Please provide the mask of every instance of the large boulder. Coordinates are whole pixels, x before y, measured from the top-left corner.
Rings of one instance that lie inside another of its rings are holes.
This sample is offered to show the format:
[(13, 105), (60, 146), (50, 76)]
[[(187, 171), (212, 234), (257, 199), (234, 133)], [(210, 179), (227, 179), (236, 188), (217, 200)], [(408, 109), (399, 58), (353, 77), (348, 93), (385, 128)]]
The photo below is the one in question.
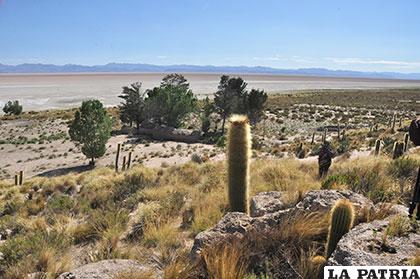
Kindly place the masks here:
[(258, 194), (251, 198), (250, 207), (250, 216), (255, 217), (262, 216), (268, 213), (273, 213), (281, 210), (286, 209), (286, 204), (282, 201), (282, 192), (273, 191), (268, 192), (262, 192)]
[(148, 265), (141, 264), (133, 260), (117, 259), (111, 260), (105, 260), (97, 262), (84, 265), (77, 268), (68, 272), (62, 274), (57, 278), (62, 279), (111, 279), (116, 278), (119, 274), (124, 273), (130, 273), (138, 275), (143, 274), (147, 275), (152, 274), (156, 276), (155, 278), (162, 278), (162, 272)]
[[(356, 210), (363, 211), (359, 209), (365, 208), (372, 209), (373, 205), (371, 201), (361, 195), (355, 193), (350, 191), (324, 190), (309, 191), (302, 200), (295, 206), (287, 208), (287, 204), (282, 201), (282, 192), (265, 192), (257, 195), (251, 199), (251, 216), (237, 212), (232, 212), (227, 214), (221, 219), (217, 225), (210, 229), (200, 233), (196, 237), (191, 252), (192, 259), (199, 257), (203, 250), (207, 247), (213, 246), (219, 243), (228, 242), (239, 239), (241, 243), (248, 241), (253, 241), (253, 237), (257, 236), (268, 235), (280, 226), (302, 214), (317, 212), (327, 213), (336, 202), (341, 199), (349, 199), (355, 206)], [(281, 259), (282, 265), (276, 266), (275, 278), (301, 278), (287, 260), (283, 252), (283, 248), (277, 247), (276, 258)], [(270, 251), (262, 251), (256, 259), (253, 259), (253, 266), (258, 269), (260, 265), (259, 263), (273, 256)]]
[[(376, 220), (370, 223), (364, 223), (356, 226), (340, 240), (334, 252), (328, 261), (328, 265), (357, 266), (386, 266), (407, 265), (407, 262), (414, 258), (420, 247), (420, 235), (418, 231), (419, 224), (413, 226), (405, 215), (394, 215), (382, 220)], [(394, 218), (400, 218), (398, 223), (405, 222), (406, 232), (400, 236), (394, 236), (387, 233), (387, 229), (390, 223)]]
[(191, 253), (194, 256), (198, 255), (202, 249), (206, 246), (233, 236), (239, 238), (251, 231), (262, 233), (281, 225), (284, 220), (292, 218), (297, 215), (314, 212), (328, 212), (335, 203), (337, 201), (341, 199), (348, 199), (354, 204), (356, 211), (360, 212), (362, 208), (373, 209), (373, 204), (370, 200), (359, 194), (349, 191), (327, 190), (315, 190), (307, 193), (305, 196), (296, 206), (289, 208), (281, 201), (281, 192), (267, 192), (256, 195), (251, 201), (251, 217), (243, 213), (233, 212), (226, 214), (215, 227), (200, 233), (195, 238)]
[(358, 215), (359, 219), (364, 218), (360, 215), (364, 215), (364, 210), (370, 210), (374, 208), (373, 202), (362, 195), (351, 191), (345, 190), (315, 190), (307, 193), (302, 201), (297, 204), (296, 207), (299, 210), (307, 212), (325, 212), (329, 211), (336, 202), (341, 199), (346, 199), (352, 202)]

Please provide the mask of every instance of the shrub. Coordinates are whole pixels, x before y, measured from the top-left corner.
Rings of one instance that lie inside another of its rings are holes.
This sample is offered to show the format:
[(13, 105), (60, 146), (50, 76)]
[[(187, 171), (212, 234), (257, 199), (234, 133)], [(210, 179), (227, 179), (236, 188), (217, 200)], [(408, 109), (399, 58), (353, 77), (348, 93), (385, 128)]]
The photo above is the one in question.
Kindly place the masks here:
[(416, 173), (419, 163), (417, 160), (407, 157), (403, 157), (397, 159), (390, 162), (388, 168), (388, 173), (392, 175), (394, 177), (398, 179), (408, 179), (414, 177)]
[(21, 114), (23, 109), (21, 105), (20, 105), (18, 100), (14, 100), (16, 101), (9, 101), (5, 104), (3, 108), (3, 112), (7, 115), (19, 115)]

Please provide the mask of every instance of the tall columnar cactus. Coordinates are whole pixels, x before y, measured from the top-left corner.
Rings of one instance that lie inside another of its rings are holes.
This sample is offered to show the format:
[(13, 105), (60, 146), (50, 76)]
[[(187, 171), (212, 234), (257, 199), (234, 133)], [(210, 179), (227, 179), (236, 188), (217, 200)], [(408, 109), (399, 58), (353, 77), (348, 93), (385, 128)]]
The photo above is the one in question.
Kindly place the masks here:
[(325, 127), (322, 141), (324, 144), (327, 140), (327, 138), (328, 128), (326, 128)]
[(311, 145), (313, 145), (315, 141), (315, 132), (313, 132), (312, 136)]
[(403, 127), (402, 126), (402, 117), (403, 119), (402, 115), (399, 119), (399, 128)]
[(21, 171), (19, 173), (19, 185), (23, 185), (24, 177), (24, 173), (25, 172)]
[(407, 152), (409, 143), (409, 134), (407, 133), (405, 133), (404, 138), (404, 153)]
[(397, 141), (394, 143), (393, 150), (393, 159), (396, 159), (403, 155), (404, 147), (404, 143), (402, 142)]
[(396, 117), (395, 113), (392, 118), (391, 131), (393, 134), (395, 131)]
[(329, 231), (328, 235), (326, 251), (326, 258), (329, 258), (335, 249), (338, 243), (342, 236), (346, 234), (352, 228), (355, 214), (353, 205), (350, 201), (346, 200), (338, 200), (335, 204), (331, 210)]
[(123, 156), (122, 171), (125, 171), (126, 169), (126, 156)]
[(15, 174), (15, 185), (17, 186), (19, 183), (19, 178), (18, 174)]
[(117, 150), (115, 162), (115, 168), (116, 172), (118, 172), (119, 164), (118, 166), (119, 160), (119, 156), (121, 148), (121, 144), (119, 143), (118, 142), (117, 149)]
[(251, 138), (249, 121), (246, 116), (238, 115), (233, 115), (229, 120), (229, 125), (227, 138), (228, 140), (227, 144), (228, 160), (228, 183), (229, 205), (231, 211), (248, 213), (248, 196), (249, 174), (249, 169), (251, 150)]
[(340, 135), (341, 137), (341, 132), (340, 123), (338, 123), (337, 130), (337, 137), (339, 141), (341, 139)]
[(378, 139), (375, 141), (375, 149), (374, 154), (375, 156), (379, 156), (380, 155), (381, 141), (382, 140)]
[(132, 152), (130, 151), (128, 155), (127, 168), (128, 169), (130, 169), (131, 165), (132, 156)]

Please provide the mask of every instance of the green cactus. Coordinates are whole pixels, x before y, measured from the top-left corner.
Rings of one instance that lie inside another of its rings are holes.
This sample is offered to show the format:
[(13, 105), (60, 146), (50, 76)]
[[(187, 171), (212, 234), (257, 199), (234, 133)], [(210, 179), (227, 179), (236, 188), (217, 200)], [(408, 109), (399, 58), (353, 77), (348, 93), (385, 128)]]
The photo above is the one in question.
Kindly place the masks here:
[(119, 160), (119, 156), (121, 148), (121, 144), (119, 143), (118, 142), (117, 149), (117, 150), (115, 162), (115, 171), (118, 172), (119, 165), (118, 164)]
[(19, 173), (19, 185), (23, 185), (24, 177), (24, 173), (25, 172), (21, 171)]
[(325, 143), (327, 139), (328, 128), (325, 128), (324, 131), (322, 142)]
[(330, 223), (326, 251), (326, 258), (329, 258), (335, 249), (337, 244), (343, 235), (345, 235), (352, 228), (354, 220), (354, 209), (353, 205), (350, 201), (346, 200), (338, 200), (331, 210)]
[(407, 152), (409, 143), (409, 134), (407, 133), (405, 133), (404, 138), (404, 153)]
[(128, 155), (127, 168), (126, 167), (127, 170), (130, 169), (131, 165), (132, 157), (132, 152), (130, 151)]
[(394, 133), (395, 131), (396, 117), (395, 113), (392, 118), (391, 132)]
[(404, 142), (401, 142), (397, 141), (394, 143), (393, 150), (393, 159), (396, 159), (403, 155), (404, 150), (405, 146), (404, 148)]
[(337, 137), (340, 142), (341, 137), (340, 139), (341, 134), (340, 123), (338, 123), (337, 132)]
[(229, 120), (229, 126), (227, 139), (228, 139), (227, 145), (228, 159), (228, 183), (229, 203), (231, 211), (248, 213), (248, 196), (249, 174), (249, 167), (251, 151), (251, 138), (249, 121), (246, 116), (238, 115), (233, 115)]
[(375, 153), (374, 151), (375, 156), (379, 156), (380, 155), (381, 141), (382, 140), (378, 139), (375, 141)]
[(315, 132), (313, 132), (312, 136), (311, 145), (313, 145), (315, 141)]
[(123, 156), (122, 169), (122, 171), (125, 171), (126, 169), (126, 156)]

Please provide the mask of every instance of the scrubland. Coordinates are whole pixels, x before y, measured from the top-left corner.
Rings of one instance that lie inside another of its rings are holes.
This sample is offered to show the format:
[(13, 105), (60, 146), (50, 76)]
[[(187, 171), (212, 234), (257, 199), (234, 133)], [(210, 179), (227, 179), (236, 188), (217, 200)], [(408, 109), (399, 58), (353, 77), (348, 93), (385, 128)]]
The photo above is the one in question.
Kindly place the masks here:
[[(54, 278), (73, 267), (106, 259), (132, 259), (153, 265), (162, 270), (165, 278), (193, 278), (203, 267), (210, 278), (264, 278), (264, 272), (250, 269), (252, 252), (262, 247), (273, 252), (266, 265), (274, 265), (285, 256), (303, 278), (311, 278), (312, 264), (310, 259), (324, 249), (328, 226), (327, 215), (316, 213), (298, 216), (268, 236), (252, 234), (247, 241), (233, 242), (228, 246), (216, 246), (205, 251), (201, 263), (192, 261), (189, 254), (195, 235), (213, 226), (228, 212), (227, 173), (223, 144), (210, 144), (213, 149), (207, 153), (188, 150), (191, 146), (186, 145), (184, 164), (168, 164), (152, 167), (139, 160), (129, 170), (116, 172), (112, 165), (114, 154), (110, 154), (108, 161), (91, 170), (63, 175), (42, 177), (38, 176), (28, 177), (21, 186), (16, 186), (10, 178), (13, 171), (7, 171), (0, 182), (0, 275), (5, 278), (23, 278), (28, 274), (34, 274), (35, 278)], [(397, 111), (402, 124), (397, 123), (394, 131), (390, 131), (390, 120), (395, 112), (387, 92), (380, 107), (377, 103), (368, 103), (375, 107), (363, 106), (365, 100), (356, 93), (343, 99), (343, 103), (351, 99), (346, 107), (332, 102), (331, 96), (321, 94), (310, 97), (289, 95), (270, 98), (263, 120), (252, 128), (253, 144), (250, 185), (250, 196), (267, 191), (282, 191), (286, 203), (294, 206), (309, 190), (322, 189), (351, 190), (364, 195), (376, 203), (408, 204), (411, 196), (411, 191), (420, 162), (420, 150), (411, 145), (408, 152), (398, 159), (392, 160), (392, 145), (397, 140), (403, 140), (410, 119), (418, 114), (418, 103), (414, 102), (405, 110)], [(327, 137), (337, 152), (328, 176), (319, 179), (317, 158), (324, 126), (330, 127)], [(67, 112), (50, 112), (36, 116), (25, 114), (19, 120), (32, 121), (65, 121)], [(396, 219), (389, 228), (389, 237), (404, 233), (405, 224)], [(385, 206), (382, 214), (365, 211), (365, 221), (384, 218), (388, 215)], [(118, 278), (153, 278), (152, 274), (137, 274), (123, 273)], [(381, 156), (374, 156), (372, 152), (376, 138), (382, 140)], [(416, 100), (418, 94), (403, 92), (399, 98)], [(346, 131), (345, 138), (337, 138), (337, 125)], [(63, 145), (61, 138), (47, 140), (49, 145)], [(24, 146), (17, 143), (2, 143), (10, 148)], [(280, 246), (285, 252), (281, 256), (276, 253)], [(16, 121), (9, 119), (3, 118), (2, 121)], [(62, 155), (64, 165), (66, 156)]]

